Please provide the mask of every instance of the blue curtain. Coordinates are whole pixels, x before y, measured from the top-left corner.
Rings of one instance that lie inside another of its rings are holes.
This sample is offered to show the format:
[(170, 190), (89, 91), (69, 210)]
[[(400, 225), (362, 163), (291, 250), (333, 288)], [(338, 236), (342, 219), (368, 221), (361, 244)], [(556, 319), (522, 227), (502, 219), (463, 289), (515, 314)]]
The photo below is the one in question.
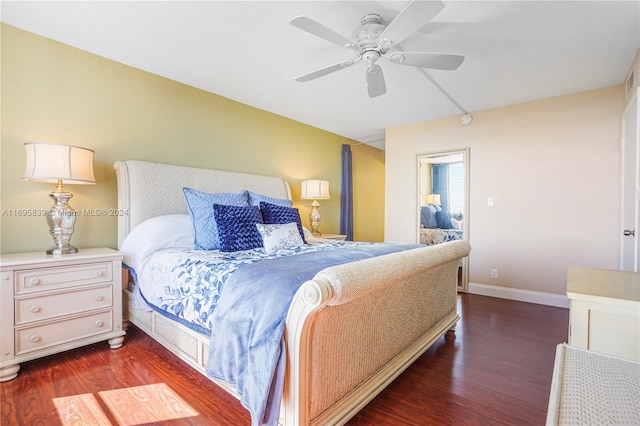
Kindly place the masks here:
[(353, 241), (353, 195), (352, 172), (352, 157), (350, 145), (346, 144), (342, 144), (342, 171), (341, 202), (340, 229), (340, 234), (346, 235), (346, 241)]
[(432, 189), (434, 194), (440, 194), (441, 207), (443, 211), (449, 211), (448, 186), (448, 180), (449, 182), (448, 173), (448, 164), (433, 164), (432, 167)]

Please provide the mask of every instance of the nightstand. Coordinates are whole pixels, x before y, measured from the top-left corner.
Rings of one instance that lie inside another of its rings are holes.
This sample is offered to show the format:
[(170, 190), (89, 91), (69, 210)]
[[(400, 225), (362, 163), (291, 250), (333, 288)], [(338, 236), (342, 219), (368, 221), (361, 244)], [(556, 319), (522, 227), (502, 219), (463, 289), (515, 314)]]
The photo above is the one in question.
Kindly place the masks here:
[(316, 237), (317, 238), (325, 239), (338, 240), (344, 240), (346, 239), (346, 235), (336, 234), (322, 234)]
[(57, 256), (47, 255), (43, 252), (0, 255), (0, 382), (10, 380), (16, 377), (22, 362), (105, 340), (113, 350), (123, 345), (125, 332), (122, 325), (122, 253), (106, 248), (80, 250), (75, 254)]

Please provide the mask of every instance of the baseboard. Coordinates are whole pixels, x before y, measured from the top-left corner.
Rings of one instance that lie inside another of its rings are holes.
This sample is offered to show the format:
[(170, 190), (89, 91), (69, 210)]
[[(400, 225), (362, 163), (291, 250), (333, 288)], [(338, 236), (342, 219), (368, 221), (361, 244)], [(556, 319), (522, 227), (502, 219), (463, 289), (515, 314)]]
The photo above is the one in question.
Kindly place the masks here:
[(482, 295), (513, 300), (539, 304), (557, 307), (569, 308), (570, 304), (569, 300), (566, 295), (562, 295), (519, 289), (509, 288), (469, 282), (468, 285), (468, 292), (472, 294)]

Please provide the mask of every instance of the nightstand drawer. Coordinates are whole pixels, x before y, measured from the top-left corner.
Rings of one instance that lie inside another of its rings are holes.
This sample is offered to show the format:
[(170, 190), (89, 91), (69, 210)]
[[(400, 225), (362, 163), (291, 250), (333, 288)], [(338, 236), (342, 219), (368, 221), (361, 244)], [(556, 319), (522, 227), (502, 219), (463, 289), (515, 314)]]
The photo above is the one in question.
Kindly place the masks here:
[(108, 311), (70, 319), (66, 320), (23, 329), (16, 329), (15, 335), (16, 343), (16, 355), (22, 354), (38, 350), (88, 337), (110, 332), (114, 329), (112, 319), (113, 311)]
[(47, 295), (35, 295), (31, 297), (16, 299), (15, 304), (15, 316), (16, 326), (30, 322), (47, 319), (59, 316), (77, 313), (109, 307), (112, 305), (112, 285), (85, 289)]
[(84, 285), (96, 284), (112, 281), (112, 264), (109, 262), (101, 262), (99, 263), (90, 263), (67, 266), (22, 270), (16, 272), (16, 282), (15, 294), (21, 294), (45, 290), (79, 286)]

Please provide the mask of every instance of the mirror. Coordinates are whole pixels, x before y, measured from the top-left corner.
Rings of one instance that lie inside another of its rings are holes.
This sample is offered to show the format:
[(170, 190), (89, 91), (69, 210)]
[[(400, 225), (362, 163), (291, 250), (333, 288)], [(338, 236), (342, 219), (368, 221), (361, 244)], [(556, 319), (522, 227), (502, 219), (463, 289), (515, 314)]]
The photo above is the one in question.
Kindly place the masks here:
[[(418, 219), (417, 242), (426, 245), (432, 245), (455, 240), (468, 239), (469, 210), (469, 147), (456, 150), (417, 154), (418, 190), (417, 213)], [(466, 291), (468, 282), (468, 259), (464, 258), (461, 263), (458, 274), (458, 291)]]

